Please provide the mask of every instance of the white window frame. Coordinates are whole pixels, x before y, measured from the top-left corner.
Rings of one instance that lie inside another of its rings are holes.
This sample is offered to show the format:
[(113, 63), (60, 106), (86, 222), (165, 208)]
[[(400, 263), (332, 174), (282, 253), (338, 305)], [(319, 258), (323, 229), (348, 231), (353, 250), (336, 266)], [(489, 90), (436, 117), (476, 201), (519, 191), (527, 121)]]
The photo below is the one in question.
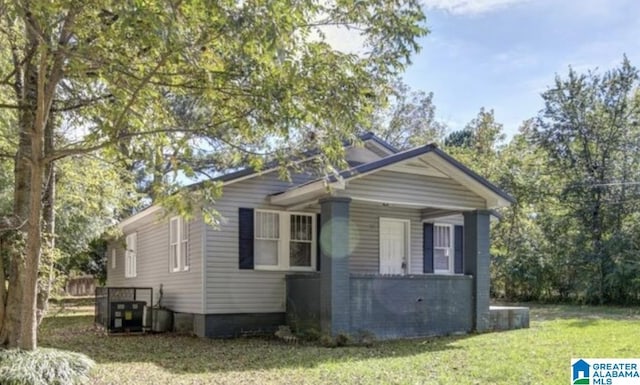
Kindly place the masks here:
[[(291, 271), (316, 271), (317, 247), (317, 216), (315, 213), (303, 212), (295, 212), (261, 209), (254, 209), (254, 256), (256, 252), (255, 243), (256, 239), (267, 239), (255, 237), (256, 231), (258, 213), (272, 213), (278, 215), (279, 227), (279, 238), (269, 239), (277, 241), (277, 265), (266, 265), (254, 264), (254, 270)], [(290, 246), (291, 238), (290, 234), (291, 218), (292, 215), (306, 216), (311, 217), (312, 232), (311, 249), (311, 257), (310, 266), (290, 266)]]
[(111, 267), (112, 269), (116, 269), (117, 265), (116, 259), (117, 257), (117, 255), (115, 247), (111, 249)]
[(189, 236), (189, 228), (190, 222), (181, 217), (180, 238), (180, 246), (182, 261), (182, 267), (183, 271), (188, 271), (190, 266), (190, 259)]
[[(454, 249), (455, 245), (454, 232), (454, 225), (443, 223), (434, 223), (433, 233), (433, 242), (434, 256), (433, 254), (434, 262), (434, 274), (454, 274), (454, 255), (455, 251)], [(449, 247), (436, 247), (436, 227), (443, 227), (448, 229), (449, 233)], [(435, 260), (436, 249), (440, 249), (445, 250), (446, 254), (448, 257), (448, 269), (436, 269), (436, 265)]]
[(137, 275), (137, 233), (135, 232), (126, 236), (125, 257), (125, 278), (135, 278)]
[[(189, 260), (188, 262), (189, 252), (189, 222), (185, 220), (182, 216), (175, 216), (169, 219), (169, 271), (172, 272), (189, 271)], [(173, 235), (173, 229), (176, 228), (176, 233)], [(175, 227), (173, 225), (175, 222)]]
[[(283, 270), (282, 263), (281, 253), (283, 246), (283, 222), (279, 211), (270, 210), (254, 209), (254, 261), (257, 261), (256, 252), (259, 248), (257, 247), (256, 242), (258, 240), (275, 242), (277, 250), (276, 256), (277, 260), (275, 265), (261, 265), (257, 263), (254, 263), (254, 268), (260, 270)], [(258, 218), (259, 214), (272, 214), (277, 215), (278, 223), (278, 237), (261, 237), (257, 236), (258, 232)]]

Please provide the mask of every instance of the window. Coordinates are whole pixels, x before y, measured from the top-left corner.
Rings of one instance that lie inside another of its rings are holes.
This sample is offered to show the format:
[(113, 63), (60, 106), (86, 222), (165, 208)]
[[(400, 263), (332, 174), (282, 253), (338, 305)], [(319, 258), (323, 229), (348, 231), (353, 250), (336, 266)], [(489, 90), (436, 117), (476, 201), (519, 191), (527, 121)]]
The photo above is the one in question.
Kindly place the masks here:
[(448, 225), (440, 225), (436, 224), (434, 227), (434, 273), (453, 273), (453, 253), (452, 230), (452, 226)]
[(189, 225), (188, 221), (181, 220), (182, 224), (181, 229), (181, 253), (183, 264), (183, 270), (189, 270), (190, 262), (189, 249), (188, 245), (189, 233)]
[(280, 238), (280, 228), (279, 213), (275, 212), (256, 211), (255, 218), (255, 239), (254, 243), (255, 251), (255, 265), (278, 267), (278, 249)]
[(256, 269), (310, 270), (314, 269), (316, 254), (315, 224), (313, 214), (283, 212), (263, 210), (255, 210), (254, 225), (254, 245), (255, 265)]
[(116, 250), (117, 249), (113, 248), (111, 254), (111, 267), (112, 269), (116, 269)]
[(189, 232), (188, 234), (189, 226), (188, 221), (185, 221), (181, 216), (177, 216), (170, 219), (169, 228), (169, 240), (170, 270), (171, 272), (186, 271), (189, 269), (189, 249), (188, 244)]
[(127, 235), (126, 240), (125, 263), (125, 277), (128, 278), (136, 277), (136, 268), (137, 246), (137, 233), (134, 233)]
[(308, 215), (301, 215), (295, 214), (290, 216), (290, 236), (289, 259), (289, 265), (293, 267), (308, 267), (312, 266), (313, 234), (313, 217)]

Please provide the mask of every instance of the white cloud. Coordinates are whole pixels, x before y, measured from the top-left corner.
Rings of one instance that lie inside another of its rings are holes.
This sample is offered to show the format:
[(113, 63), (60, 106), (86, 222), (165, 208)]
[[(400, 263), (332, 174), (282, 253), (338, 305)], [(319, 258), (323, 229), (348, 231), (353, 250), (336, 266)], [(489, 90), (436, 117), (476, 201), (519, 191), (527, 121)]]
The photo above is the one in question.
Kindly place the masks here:
[(364, 53), (365, 38), (357, 29), (349, 29), (345, 27), (333, 25), (319, 27), (318, 29), (322, 31), (326, 42), (332, 46), (336, 50), (349, 54), (354, 54), (363, 55)]
[(512, 5), (529, 1), (530, 0), (423, 0), (423, 3), (427, 9), (437, 9), (461, 15), (475, 15), (489, 12), (507, 7)]

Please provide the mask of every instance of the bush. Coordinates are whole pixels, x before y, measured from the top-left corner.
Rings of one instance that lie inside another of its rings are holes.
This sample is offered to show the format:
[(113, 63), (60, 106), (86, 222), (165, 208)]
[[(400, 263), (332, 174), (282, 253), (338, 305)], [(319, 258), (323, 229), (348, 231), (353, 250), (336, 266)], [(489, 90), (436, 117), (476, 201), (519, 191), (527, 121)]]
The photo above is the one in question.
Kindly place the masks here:
[(335, 338), (327, 334), (322, 334), (319, 339), (319, 343), (323, 346), (332, 348), (339, 347), (344, 347), (349, 345), (353, 343), (351, 336), (345, 333), (338, 333)]
[(34, 351), (25, 351), (13, 350), (0, 350), (0, 384), (5, 385), (73, 385), (87, 383), (89, 372), (95, 363), (84, 354), (53, 349), (38, 349)]

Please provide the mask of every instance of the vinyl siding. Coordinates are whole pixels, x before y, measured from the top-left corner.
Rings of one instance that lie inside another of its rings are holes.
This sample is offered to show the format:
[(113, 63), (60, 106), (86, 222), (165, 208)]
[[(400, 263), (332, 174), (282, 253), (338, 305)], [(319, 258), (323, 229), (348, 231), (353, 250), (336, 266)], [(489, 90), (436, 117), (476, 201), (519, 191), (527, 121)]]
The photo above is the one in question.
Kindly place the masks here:
[[(217, 227), (206, 226), (205, 242), (206, 258), (204, 276), (205, 285), (204, 312), (210, 314), (257, 313), (268, 312), (285, 312), (285, 271), (240, 270), (238, 266), (238, 208), (244, 208), (283, 210), (278, 206), (269, 205), (269, 194), (283, 191), (314, 178), (309, 174), (292, 176), (293, 182), (281, 181), (276, 171), (224, 186), (222, 196), (216, 201), (215, 208), (222, 217)], [(346, 193), (360, 196), (402, 201), (430, 202), (436, 207), (485, 207), (485, 201), (455, 182), (442, 178), (433, 178), (382, 171), (351, 182), (347, 188)], [(349, 267), (354, 273), (379, 273), (379, 217), (386, 217), (411, 220), (410, 249), (410, 274), (422, 274), (422, 226), (420, 209), (388, 207), (355, 201), (351, 205), (351, 218), (353, 225), (350, 231), (351, 242), (353, 250)]]
[(392, 202), (408, 202), (425, 207), (444, 208), (464, 208), (473, 209), (486, 208), (486, 201), (463, 186), (451, 179), (401, 173), (383, 170), (348, 182), (347, 187), (347, 193), (355, 198), (370, 200)]
[(350, 208), (351, 227), (350, 232), (350, 247), (353, 251), (350, 258), (350, 270), (354, 273), (366, 273), (375, 274), (379, 273), (379, 221), (380, 217), (410, 220), (410, 274), (421, 274), (423, 266), (422, 245), (422, 230), (421, 213), (419, 209), (415, 209), (392, 207), (386, 207), (379, 205), (368, 204), (352, 201)]
[[(153, 287), (154, 303), (159, 299), (159, 287), (162, 282), (164, 295), (162, 304), (172, 310), (179, 312), (202, 313), (202, 222), (200, 214), (189, 222), (189, 238), (188, 242), (190, 261), (189, 271), (169, 272), (169, 227), (168, 218), (163, 218), (159, 215), (151, 215), (125, 226), (123, 238), (109, 243), (108, 248), (107, 286), (116, 287)], [(137, 276), (133, 278), (125, 278), (125, 236), (137, 231)], [(112, 249), (116, 248), (116, 269), (111, 268)]]
[(279, 180), (276, 171), (261, 176), (234, 183), (223, 188), (223, 196), (216, 201), (215, 208), (221, 216), (220, 225), (216, 227), (206, 226), (206, 313), (228, 314), (237, 313), (285, 312), (285, 271), (240, 270), (238, 266), (239, 261), (238, 240), (238, 209), (242, 207), (249, 208), (282, 210), (281, 207), (269, 205), (268, 195), (285, 190), (313, 178), (311, 175), (294, 175), (291, 182)]

